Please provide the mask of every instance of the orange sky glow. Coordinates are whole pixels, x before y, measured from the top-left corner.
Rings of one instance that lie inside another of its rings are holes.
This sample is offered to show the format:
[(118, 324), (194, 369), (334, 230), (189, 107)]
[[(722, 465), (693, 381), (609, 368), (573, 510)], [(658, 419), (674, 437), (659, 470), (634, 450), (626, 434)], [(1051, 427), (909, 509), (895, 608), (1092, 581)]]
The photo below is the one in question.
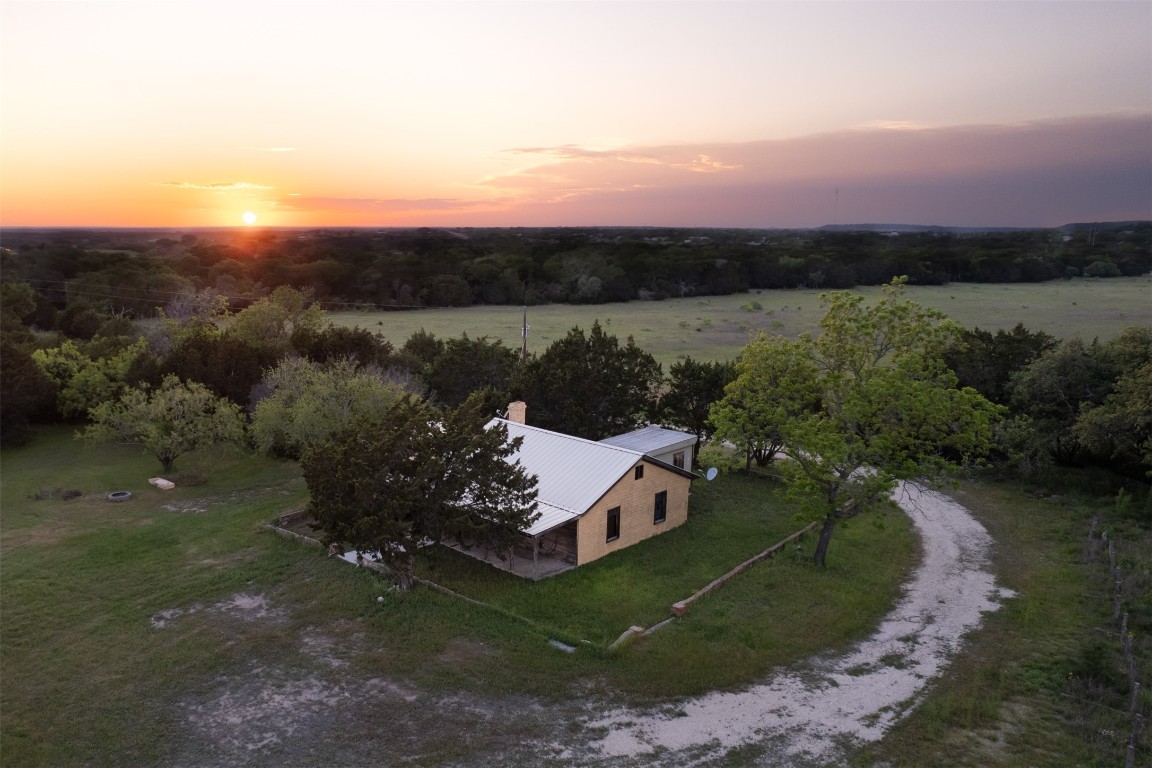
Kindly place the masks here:
[(503, 2), (66, 2), (8, 0), (0, 4), (0, 226), (243, 226), (245, 212), (255, 213), (258, 226), (480, 226), (625, 225), (783, 227), (872, 222), (1049, 227), (1073, 221), (1152, 219), (1152, 3), (1138, 2)]

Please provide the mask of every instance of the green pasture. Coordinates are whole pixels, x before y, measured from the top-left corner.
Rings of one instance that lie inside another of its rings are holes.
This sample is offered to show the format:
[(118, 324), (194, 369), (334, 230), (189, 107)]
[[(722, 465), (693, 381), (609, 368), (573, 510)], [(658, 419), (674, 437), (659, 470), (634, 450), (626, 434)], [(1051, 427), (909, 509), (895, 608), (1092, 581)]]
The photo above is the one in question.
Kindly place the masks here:
[[(1050, 768), (1124, 765), (1131, 724), (1118, 627), (1112, 613), (1112, 584), (1103, 550), (1093, 560), (1085, 557), (1091, 517), (1118, 542), (1117, 558), (1130, 577), (1123, 610), (1131, 612), (1131, 627), (1137, 647), (1137, 666), (1147, 679), (1152, 663), (1148, 564), (1152, 561), (1152, 501), (1146, 491), (1122, 512), (1114, 496), (1089, 473), (1067, 469), (1044, 490), (1017, 483), (968, 482), (953, 495), (984, 524), (996, 543), (992, 560), (999, 583), (1018, 593), (1001, 610), (990, 614), (917, 707), (878, 744), (860, 751), (850, 764), (861, 767), (879, 765), (912, 768), (929, 765), (956, 768)], [(1152, 741), (1145, 728), (1135, 765), (1146, 764)], [(1152, 697), (1145, 696), (1145, 713)]]
[[(701, 360), (733, 359), (748, 341), (749, 335), (761, 329), (791, 336), (817, 330), (822, 313), (818, 290), (770, 290), (734, 295), (592, 305), (545, 305), (528, 308), (528, 349), (538, 353), (575, 326), (587, 328), (596, 320), (623, 342), (628, 336), (665, 365), (688, 356)], [(1152, 276), (1100, 280), (1081, 278), (1032, 284), (961, 284), (908, 287), (907, 296), (923, 304), (940, 309), (965, 328), (1009, 329), (1022, 322), (1029, 330), (1043, 330), (1059, 338), (1110, 339), (1129, 326), (1152, 324)], [(489, 336), (518, 349), (521, 340), (522, 310), (517, 307), (481, 306), (465, 308), (383, 312), (332, 312), (329, 319), (336, 325), (357, 326), (379, 331), (397, 347), (414, 332), (422, 328), (440, 337)], [(881, 295), (881, 287), (864, 287), (853, 290), (871, 299)]]
[[(59, 427), (42, 431), (30, 446), (0, 452), (0, 763), (16, 766), (123, 765), (311, 765), (338, 753), (347, 765), (378, 765), (401, 742), (410, 765), (479, 765), (516, 747), (557, 738), (556, 723), (572, 722), (592, 700), (675, 709), (678, 697), (760, 681), (774, 668), (864, 636), (897, 595), (917, 552), (907, 521), (898, 514), (859, 519), (836, 533), (826, 573), (808, 565), (811, 540), (751, 569), (693, 606), (686, 617), (614, 655), (602, 647), (630, 624), (649, 625), (667, 614), (668, 605), (797, 527), (791, 511), (766, 480), (730, 475), (695, 485), (689, 524), (552, 581), (519, 581), (451, 551), (437, 552), (424, 575), (494, 606), (486, 609), (421, 587), (408, 595), (391, 592), (377, 575), (325, 556), (321, 550), (263, 531), (262, 524), (304, 503), (306, 490), (296, 466), (229, 449), (194, 453), (179, 459), (173, 492), (147, 485), (159, 463), (133, 447), (87, 445)], [(1099, 691), (1116, 674), (1107, 568), (1081, 561), (1089, 517), (1096, 514), (1121, 542), (1120, 559), (1135, 574), (1152, 559), (1147, 499), (1139, 495), (1125, 507), (1074, 471), (1055, 492), (970, 480), (955, 493), (992, 533), (998, 580), (1018, 593), (967, 639), (956, 659), (882, 742), (853, 755), (853, 764), (995, 766), (1122, 765), (1123, 719)], [(1133, 602), (1134, 625), (1143, 670), (1148, 670), (1147, 615)], [(491, 726), (490, 718), (507, 706), (554, 714)], [(480, 716), (467, 718), (437, 705), (441, 700), (472, 701)], [(269, 733), (281, 739), (274, 746), (250, 747), (236, 741)], [(753, 765), (758, 751), (731, 754), (728, 766)], [(104, 498), (112, 490), (132, 490), (135, 497), (118, 505)], [(555, 636), (579, 648), (569, 655), (546, 645)], [(383, 688), (406, 697), (354, 695)], [(316, 704), (321, 693), (342, 704)]]
[[(328, 557), (322, 550), (264, 531), (263, 524), (306, 501), (298, 466), (231, 449), (195, 452), (178, 459), (172, 492), (148, 485), (160, 464), (134, 447), (83, 444), (66, 427), (41, 431), (32, 445), (0, 452), (0, 681), (0, 754), (5, 765), (307, 765), (350, 742), (382, 749), (396, 733), (378, 723), (413, 724), (411, 749), (424, 756), (415, 765), (438, 765), (491, 749), (494, 753), (544, 736), (526, 724), (493, 731), (481, 721), (450, 722), (435, 706), (436, 696), (537, 697), (551, 706), (566, 707), (592, 686), (608, 699), (642, 703), (752, 683), (774, 667), (862, 637), (893, 602), (917, 554), (907, 519), (883, 514), (838, 532), (824, 573), (807, 562), (812, 542), (757, 566), (693, 606), (687, 617), (619, 653), (609, 655), (604, 646), (634, 622), (649, 625), (667, 616), (671, 604), (800, 526), (768, 480), (725, 475), (693, 492), (691, 521), (680, 529), (548, 582), (533, 583), (509, 577), (453, 552), (439, 552), (427, 574), (500, 609), (483, 608), (424, 588), (400, 595), (371, 572)], [(387, 697), (336, 719), (306, 701), (290, 712), (270, 705), (296, 684), (340, 692), (387, 684), (420, 693), (416, 703), (394, 712)], [(236, 739), (289, 715), (305, 719), (290, 746), (226, 756), (220, 730), (237, 721)], [(575, 642), (579, 651), (569, 655), (547, 645), (554, 636)], [(112, 490), (132, 490), (132, 500), (113, 504), (105, 496)], [(211, 717), (225, 718), (212, 727), (196, 725)]]

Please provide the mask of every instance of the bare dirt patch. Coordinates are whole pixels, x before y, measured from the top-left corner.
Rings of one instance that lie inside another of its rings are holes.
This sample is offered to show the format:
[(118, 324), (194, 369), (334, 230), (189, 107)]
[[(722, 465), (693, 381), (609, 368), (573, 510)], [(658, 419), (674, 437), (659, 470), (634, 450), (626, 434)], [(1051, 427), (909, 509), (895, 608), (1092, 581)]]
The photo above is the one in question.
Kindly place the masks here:
[[(944, 496), (908, 486), (897, 497), (923, 538), (924, 556), (902, 598), (869, 639), (842, 655), (811, 659), (744, 691), (717, 693), (649, 708), (613, 707), (595, 690), (548, 702), (526, 697), (430, 692), (412, 682), (359, 673), (358, 657), (372, 652), (354, 621), (301, 629), (296, 638), (300, 654), (291, 664), (248, 659), (236, 673), (206, 681), (172, 704), (171, 716), (179, 723), (166, 764), (177, 766), (433, 765), (438, 766), (700, 766), (736, 763), (772, 766), (841, 765), (854, 745), (879, 739), (916, 704), (987, 611), (996, 610), (1008, 591), (998, 588), (988, 568), (989, 535), (967, 511)], [(236, 619), (240, 631), (287, 619), (263, 594), (241, 592), (213, 605), (163, 611), (152, 618), (158, 628), (176, 625), (185, 615), (202, 611)], [(433, 659), (437, 664), (458, 666), (484, 662), (492, 650), (477, 641), (457, 637)], [(991, 755), (1005, 734), (984, 734)]]
[(262, 622), (279, 624), (287, 621), (287, 615), (284, 609), (272, 606), (267, 597), (261, 594), (237, 593), (225, 600), (208, 606), (197, 604), (184, 608), (172, 608), (163, 610), (150, 617), (150, 624), (155, 628), (163, 628), (175, 623), (180, 617), (201, 613), (222, 615), (245, 622)]

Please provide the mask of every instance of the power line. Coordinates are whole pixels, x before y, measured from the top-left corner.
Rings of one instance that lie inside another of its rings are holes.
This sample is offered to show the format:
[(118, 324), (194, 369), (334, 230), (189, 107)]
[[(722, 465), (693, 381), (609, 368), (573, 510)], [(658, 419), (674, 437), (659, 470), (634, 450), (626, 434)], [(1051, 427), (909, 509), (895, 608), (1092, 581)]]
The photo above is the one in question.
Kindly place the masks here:
[[(0, 283), (26, 283), (41, 290), (62, 292), (71, 296), (128, 301), (149, 301), (159, 306), (175, 298), (191, 297), (197, 294), (186, 291), (171, 291), (155, 288), (139, 288), (125, 285), (111, 290), (106, 285), (90, 283), (76, 283), (64, 280), (46, 280), (31, 278), (22, 280), (0, 279)], [(473, 310), (501, 312), (513, 311), (517, 308), (512, 305), (471, 305), (466, 307), (442, 305), (394, 304), (380, 304), (361, 301), (313, 300), (320, 308), (348, 311), (383, 312), (413, 310), (446, 310), (467, 308)], [(233, 296), (217, 294), (231, 303), (254, 302), (267, 296)], [(86, 288), (135, 292), (144, 295), (127, 295), (120, 293), (109, 293), (96, 290), (82, 290)], [(165, 296), (172, 298), (164, 300)]]

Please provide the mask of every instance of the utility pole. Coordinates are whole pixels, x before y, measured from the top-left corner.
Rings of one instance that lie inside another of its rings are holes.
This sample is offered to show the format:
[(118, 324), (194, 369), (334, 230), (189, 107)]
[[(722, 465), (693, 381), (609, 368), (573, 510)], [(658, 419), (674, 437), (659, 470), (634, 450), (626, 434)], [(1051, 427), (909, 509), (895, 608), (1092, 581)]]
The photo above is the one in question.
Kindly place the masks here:
[(522, 306), (523, 316), (521, 334), (522, 338), (521, 351), (521, 358), (522, 362), (526, 362), (527, 358), (527, 334), (529, 327), (527, 323), (527, 314), (526, 305)]

